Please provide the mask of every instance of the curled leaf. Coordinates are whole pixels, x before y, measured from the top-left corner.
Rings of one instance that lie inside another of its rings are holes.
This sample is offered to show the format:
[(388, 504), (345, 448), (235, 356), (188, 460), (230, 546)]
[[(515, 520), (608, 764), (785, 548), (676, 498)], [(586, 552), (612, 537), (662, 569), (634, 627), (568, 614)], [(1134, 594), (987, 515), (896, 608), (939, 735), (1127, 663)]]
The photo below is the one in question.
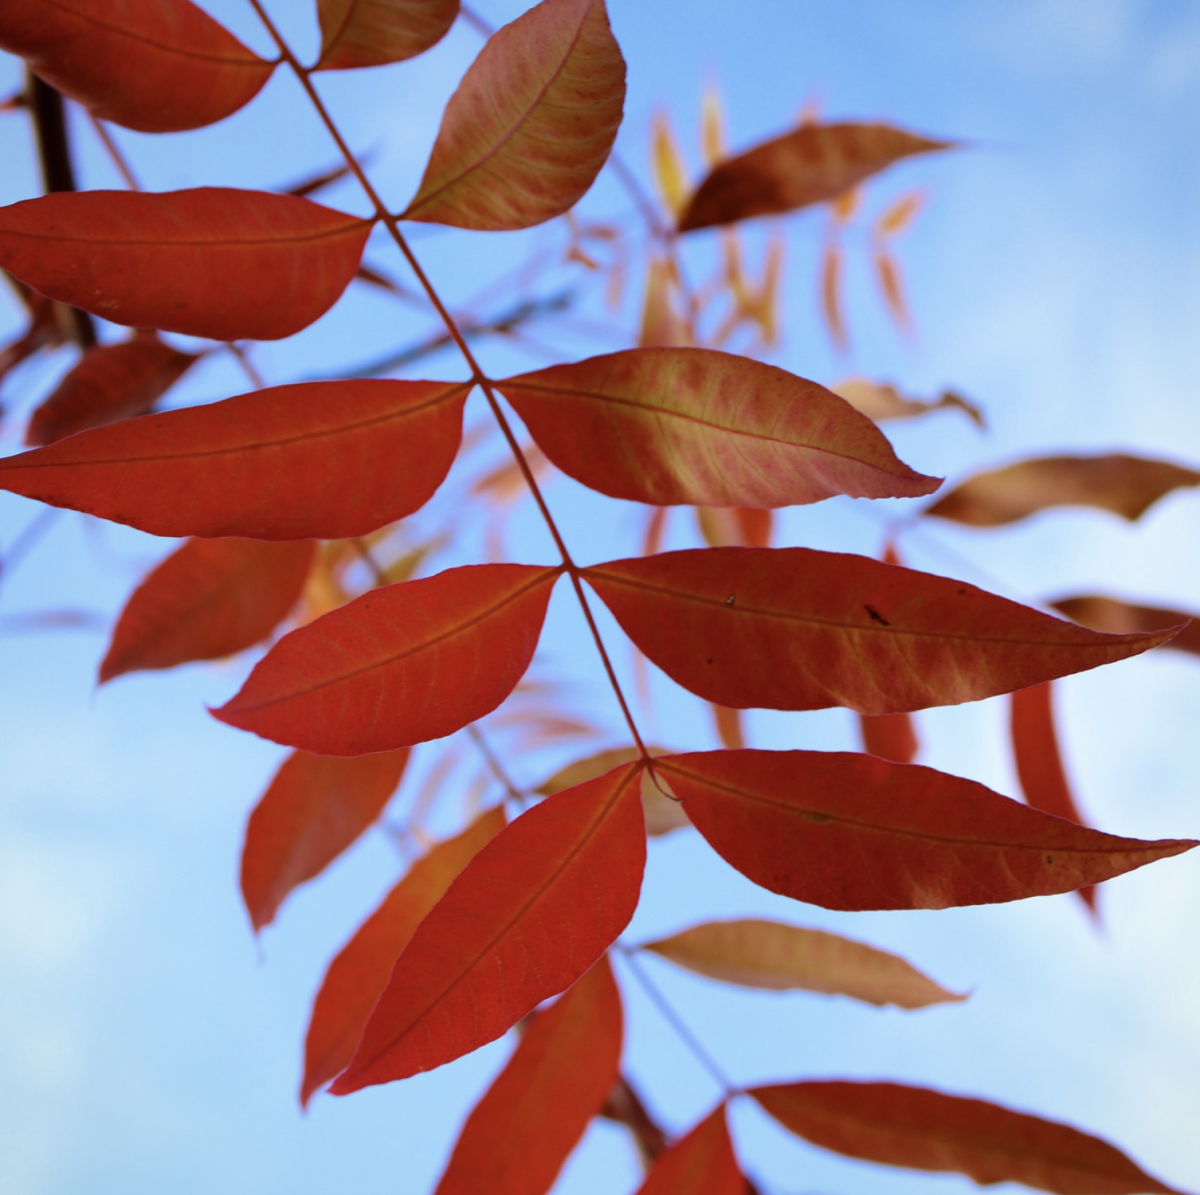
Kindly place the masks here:
[(648, 348), (610, 354), (511, 378), (498, 383), (549, 460), (578, 481), (609, 496), (659, 505), (773, 507), (818, 501), (837, 494), (870, 497), (915, 496), (930, 493), (939, 483), (904, 466), (872, 423), (820, 385), (749, 359), (704, 349)]
[(274, 539), (339, 538), (364, 535), (419, 509), (443, 482), (460, 444), (463, 406), (471, 383), (356, 380), (273, 387), (202, 406), (158, 413), (87, 431), (43, 448), (0, 459), (0, 489), (127, 524), (155, 535)]
[(252, 100), (270, 76), (275, 64), (261, 59), (190, 0), (6, 0), (0, 8), (0, 47), (25, 59), (36, 74), (59, 91), (85, 106), (94, 116), (144, 132), (159, 133), (192, 129), (219, 121)]
[(586, 578), (637, 646), (679, 684), (710, 701), (737, 708), (813, 709), (841, 705), (869, 714), (884, 714), (981, 699), (1140, 653), (1169, 639), (1174, 629), (1151, 634), (1108, 636), (1088, 631), (960, 582), (856, 556), (801, 549), (714, 548), (682, 551), (606, 563), (583, 570)]
[(678, 222), (681, 232), (734, 222), (760, 215), (782, 213), (831, 199), (906, 156), (951, 148), (951, 143), (933, 140), (882, 124), (823, 124), (809, 123), (718, 164), (699, 186)]
[(121, 613), (99, 673), (100, 684), (131, 671), (170, 668), (190, 661), (219, 659), (255, 645), (270, 635), (299, 599), (313, 561), (314, 545), (308, 541), (281, 543), (231, 538), (216, 540), (189, 540), (157, 566), (137, 587)]
[(221, 721), (281, 743), (324, 754), (351, 755), (392, 750), (449, 735), (495, 709), (511, 692), (532, 659), (558, 568), (495, 564), (450, 569), (433, 577), (375, 589), (282, 638), (258, 664), (234, 699), (212, 713)]
[(748, 1092), (767, 1112), (793, 1133), (824, 1148), (876, 1163), (933, 1171), (957, 1171), (984, 1185), (1012, 1181), (1060, 1195), (1180, 1195), (1147, 1174), (1111, 1144), (1068, 1126), (979, 1100), (887, 1082), (814, 1081), (756, 1088)]
[(645, 859), (645, 837), (634, 767), (627, 766), (550, 798), (523, 814), (479, 852), (413, 934), (367, 1024), (355, 1058), (330, 1090), (338, 1095), (431, 1069), (497, 1038), (541, 1002), (571, 985), (592, 966), (627, 924), (636, 906)]
[(375, 1003), (388, 982), (395, 961), (416, 928), (471, 859), (505, 826), (504, 809), (497, 807), (485, 812), (457, 836), (439, 843), (413, 865), (330, 964), (314, 1003), (305, 1045), (305, 1071), (301, 1094), (302, 1105), (349, 1064)]
[(459, 12), (459, 0), (317, 0), (323, 46), (315, 70), (353, 69), (403, 61), (421, 54), (439, 42), (452, 26)]
[(291, 336), (316, 320), (334, 304), (355, 275), (372, 223), (297, 197), (216, 186), (156, 194), (109, 191), (51, 194), (0, 208), (0, 265), (43, 294), (121, 325), (164, 330), (219, 340), (272, 340)]
[(252, 813), (247, 825), (241, 863), (241, 891), (255, 932), (273, 921), (281, 904), (296, 886), (320, 873), (374, 823), (399, 784), (409, 756), (407, 749), (346, 759), (295, 751), (277, 772)]
[(923, 513), (980, 528), (1010, 524), (1051, 506), (1080, 505), (1104, 509), (1134, 522), (1153, 504), (1176, 488), (1200, 485), (1200, 471), (1165, 461), (1121, 454), (1097, 456), (1067, 456), (1030, 459), (971, 477), (942, 496)]
[(544, 0), (491, 37), (449, 101), (419, 190), (402, 218), (480, 230), (509, 230), (530, 227), (564, 213), (587, 191), (607, 158), (620, 123), (625, 91), (625, 65), (610, 29), (604, 0)]
[(654, 765), (666, 777), (693, 824), (723, 858), (757, 884), (785, 896), (834, 909), (939, 908), (1006, 901), (1073, 890), (1193, 848), (1197, 843), (1185, 840), (1142, 841), (1104, 834), (1037, 811), (972, 782), (917, 765), (898, 765), (857, 753), (745, 751), (666, 756)]
[(34, 410), (26, 430), (25, 443), (30, 446), (43, 446), (78, 432), (146, 413), (198, 358), (196, 354), (182, 353), (165, 344), (152, 333), (138, 332), (126, 341), (89, 348), (48, 397)]
[(936, 399), (928, 400), (913, 399), (904, 396), (891, 384), (874, 382), (860, 378), (849, 378), (833, 385), (832, 390), (869, 418), (876, 421), (917, 417), (940, 409), (953, 408), (961, 410), (982, 430), (987, 429), (982, 409), (952, 391), (944, 391)]

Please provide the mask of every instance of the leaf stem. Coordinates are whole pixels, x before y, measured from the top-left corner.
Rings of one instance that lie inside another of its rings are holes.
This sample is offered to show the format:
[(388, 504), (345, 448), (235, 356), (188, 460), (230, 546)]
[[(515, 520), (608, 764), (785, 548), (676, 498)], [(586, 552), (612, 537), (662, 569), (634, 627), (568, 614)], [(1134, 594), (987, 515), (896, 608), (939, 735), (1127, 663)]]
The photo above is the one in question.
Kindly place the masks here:
[(471, 372), (473, 382), (479, 386), (510, 449), (559, 553), (564, 567), (568, 572), (610, 684), (617, 698), (624, 719), (642, 758), (648, 760), (649, 754), (642, 739), (583, 591), (578, 567), (573, 560), (512, 427), (499, 402), (492, 382), (481, 368), (467, 341), (400, 230), (398, 218), (389, 211), (348, 145), (311, 80), (310, 73), (298, 60), (259, 0), (248, 0), (279, 50), (281, 57), (293, 71), (321, 120), (374, 209), (376, 217), (386, 228), (410, 267)]

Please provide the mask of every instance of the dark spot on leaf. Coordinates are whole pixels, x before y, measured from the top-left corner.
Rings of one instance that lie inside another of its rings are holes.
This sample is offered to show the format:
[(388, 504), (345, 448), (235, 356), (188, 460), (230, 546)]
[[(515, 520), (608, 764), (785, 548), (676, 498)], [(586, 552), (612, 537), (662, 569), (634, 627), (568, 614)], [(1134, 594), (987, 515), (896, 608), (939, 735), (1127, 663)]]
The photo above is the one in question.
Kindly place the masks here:
[(706, 663), (710, 665), (714, 663), (714, 659), (711, 657), (706, 658)]
[(872, 620), (878, 622), (884, 626), (890, 626), (890, 622), (885, 618), (871, 605), (865, 603), (864, 608)]
[(1054, 856), (1051, 854), (1047, 854), (1045, 857), (1045, 861), (1048, 865), (1053, 864), (1054, 860)]

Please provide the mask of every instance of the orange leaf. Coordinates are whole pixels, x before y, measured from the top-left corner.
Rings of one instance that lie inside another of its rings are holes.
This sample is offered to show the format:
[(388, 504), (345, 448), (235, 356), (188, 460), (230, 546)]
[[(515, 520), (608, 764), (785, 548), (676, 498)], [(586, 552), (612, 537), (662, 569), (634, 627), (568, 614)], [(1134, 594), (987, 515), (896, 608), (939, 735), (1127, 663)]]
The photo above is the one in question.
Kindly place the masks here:
[(970, 781), (917, 765), (898, 765), (857, 753), (744, 751), (669, 756), (656, 761), (696, 828), (729, 863), (760, 886), (792, 898), (836, 909), (936, 908), (1006, 901), (1073, 890), (1193, 848), (1196, 842), (1177, 840), (1144, 841), (1107, 835), (1040, 812)]
[(693, 336), (687, 321), (675, 308), (674, 294), (678, 287), (678, 275), (671, 261), (652, 257), (647, 265), (641, 322), (637, 345), (642, 348), (688, 346), (693, 343)]
[[(550, 796), (601, 776), (621, 765), (636, 762), (641, 756), (636, 747), (608, 749), (575, 761), (562, 768), (532, 791), (545, 796)], [(658, 836), (690, 825), (680, 803), (662, 794), (656, 786), (648, 770), (643, 770), (641, 778), (641, 795), (647, 835)], [(653, 758), (669, 753), (666, 748), (648, 745), (647, 750)]]
[(686, 199), (687, 183), (686, 171), (678, 145), (673, 135), (667, 115), (663, 111), (655, 114), (652, 127), (652, 161), (657, 189), (669, 214), (674, 218), (678, 216)]
[(231, 538), (216, 540), (189, 540), (157, 566), (137, 587), (121, 613), (99, 673), (100, 684), (131, 671), (170, 668), (187, 662), (222, 658), (241, 651), (267, 638), (300, 598), (313, 561), (314, 545), (309, 541), (278, 543)]
[(453, 25), (459, 10), (459, 0), (317, 0), (323, 46), (316, 70), (350, 69), (387, 64), (415, 57), (437, 44)]
[(533, 1195), (547, 1192), (593, 1116), (599, 1112), (618, 1076), (622, 1039), (622, 1003), (607, 957), (603, 957), (551, 1007), (537, 1014), (507, 1064), (466, 1120), (435, 1195)]
[(637, 902), (645, 859), (645, 839), (635, 766), (627, 766), (553, 797), (523, 814), (480, 851), (414, 933), (368, 1023), (354, 1061), (330, 1090), (336, 1095), (432, 1069), (496, 1039), (541, 1002), (571, 985), (587, 971), (628, 923)]
[(152, 332), (138, 332), (125, 342), (91, 347), (34, 411), (26, 430), (25, 443), (31, 446), (43, 446), (78, 432), (148, 412), (153, 405), (198, 358), (195, 354), (181, 353), (160, 341)]
[(947, 493), (922, 513), (974, 526), (987, 527), (1012, 523), (1046, 508), (1063, 505), (1086, 505), (1106, 510), (1132, 521), (1141, 516), (1150, 506), (1176, 488), (1200, 485), (1200, 472), (1170, 462), (1120, 454), (1090, 457), (1074, 456), (1034, 458), (971, 477)]
[(127, 524), (156, 535), (276, 539), (339, 538), (363, 535), (420, 508), (442, 483), (459, 447), (463, 406), (471, 383), (358, 380), (296, 384), (258, 391), (202, 406), (159, 413), (84, 432), (43, 448), (0, 459), (0, 489)]
[(876, 234), (881, 237), (894, 236), (906, 230), (924, 203), (924, 196), (919, 190), (903, 196), (884, 211), (877, 219), (875, 223)]
[(706, 543), (713, 547), (769, 547), (773, 529), (773, 511), (759, 508), (739, 507), (694, 507), (694, 512), (701, 533)]
[(925, 1170), (962, 1172), (982, 1184), (1013, 1181), (1061, 1195), (1179, 1195), (1144, 1172), (1111, 1144), (1067, 1126), (977, 1100), (899, 1084), (827, 1081), (763, 1087), (747, 1092), (791, 1132), (824, 1148), (877, 1163)]
[(822, 310), (833, 345), (839, 351), (844, 353), (848, 347), (848, 335), (842, 314), (841, 293), (841, 270), (842, 262), (840, 250), (836, 244), (827, 245), (822, 255), (821, 286)]
[(223, 119), (250, 101), (270, 76), (275, 65), (260, 58), (189, 0), (6, 0), (0, 8), (0, 47), (25, 58), (32, 70), (53, 87), (87, 107), (94, 116), (145, 132), (172, 132), (200, 127)]
[(305, 1072), (300, 1099), (305, 1106), (314, 1092), (346, 1068), (353, 1056), (364, 1027), (379, 996), (386, 986), (395, 961), (416, 928), (475, 854), (503, 828), (506, 820), (501, 806), (486, 812), (454, 838), (437, 844), (409, 870), (330, 964), (314, 1003), (305, 1046)]
[(346, 759), (297, 751), (290, 755), (274, 777), (248, 820), (241, 863), (241, 890), (255, 933), (273, 921), (282, 902), (298, 885), (320, 873), (374, 823), (399, 784), (409, 756), (407, 749)]
[(1105, 596), (1089, 595), (1064, 598), (1050, 605), (1072, 620), (1094, 630), (1122, 634), (1143, 632), (1179, 625), (1189, 619), (1180, 632), (1162, 646), (1200, 655), (1200, 615), (1152, 606), (1133, 604)]
[(956, 408), (963, 411), (982, 431), (986, 426), (984, 415), (979, 407), (951, 391), (944, 391), (934, 400), (919, 400), (906, 397), (889, 384), (872, 382), (862, 378), (849, 378), (832, 386), (833, 391), (865, 415), (875, 421), (916, 417), (944, 408)]
[(909, 713), (878, 715), (859, 715), (859, 723), (863, 741), (863, 749), (869, 754), (899, 763), (912, 763), (919, 750), (919, 741), (916, 735), (912, 717)]
[(807, 124), (722, 162), (706, 177), (692, 197), (678, 224), (683, 232), (768, 214), (781, 213), (829, 200), (906, 156), (951, 148), (951, 143), (927, 139), (884, 124)]
[[(1010, 727), (1016, 768), (1022, 792), (1031, 807), (1082, 825), (1086, 825), (1073, 797), (1062, 762), (1054, 721), (1052, 702), (1053, 682), (1044, 683), (1010, 694)], [(1081, 888), (1079, 894), (1089, 909), (1095, 911), (1095, 888)]]
[(534, 566), (498, 564), (455, 568), (425, 579), (375, 589), (282, 638), (255, 668), (236, 696), (212, 714), (223, 722), (282, 743), (325, 754), (352, 755), (389, 750), (447, 736), (495, 709), (508, 695), (529, 666), (539, 636), (550, 593), (561, 570)]
[(749, 1188), (739, 1166), (728, 1131), (725, 1108), (723, 1103), (687, 1134), (659, 1156), (637, 1195), (748, 1195)]
[(720, 740), (723, 746), (732, 750), (743, 749), (746, 745), (741, 716), (741, 711), (709, 702), (709, 707)]
[(509, 230), (530, 227), (564, 213), (587, 191), (609, 155), (621, 118), (625, 89), (625, 65), (610, 29), (604, 0), (544, 0), (491, 37), (449, 101), (421, 186), (402, 218), (480, 230)]
[(798, 989), (845, 996), (881, 1006), (892, 1004), (909, 1010), (967, 998), (945, 990), (901, 958), (839, 935), (762, 920), (750, 919), (701, 924), (665, 939), (644, 944), (642, 949), (651, 950), (674, 963), (709, 978), (751, 988), (781, 991)]
[(290, 336), (312, 323), (335, 303), (355, 275), (372, 223), (294, 196), (210, 187), (156, 194), (107, 191), (51, 194), (0, 208), (0, 265), (45, 295), (118, 324), (164, 330), (221, 340), (251, 339), (270, 340)]
[(881, 291), (889, 311), (897, 327), (904, 331), (911, 331), (912, 322), (903, 293), (899, 268), (891, 254), (881, 247), (877, 247), (874, 254), (874, 262)]
[(677, 683), (707, 700), (738, 708), (813, 709), (841, 705), (869, 714), (884, 714), (976, 700), (1136, 655), (1169, 639), (1173, 631), (1113, 637), (1088, 631), (960, 582), (851, 555), (801, 549), (712, 548), (687, 550), (596, 565), (582, 572), (632, 640)]
[(629, 350), (525, 374), (496, 383), (549, 459), (575, 480), (610, 496), (653, 504), (771, 507), (814, 502), (838, 494), (873, 497), (915, 496), (930, 493), (940, 482), (905, 467), (872, 423), (821, 386), (759, 362), (706, 349), (660, 348)]

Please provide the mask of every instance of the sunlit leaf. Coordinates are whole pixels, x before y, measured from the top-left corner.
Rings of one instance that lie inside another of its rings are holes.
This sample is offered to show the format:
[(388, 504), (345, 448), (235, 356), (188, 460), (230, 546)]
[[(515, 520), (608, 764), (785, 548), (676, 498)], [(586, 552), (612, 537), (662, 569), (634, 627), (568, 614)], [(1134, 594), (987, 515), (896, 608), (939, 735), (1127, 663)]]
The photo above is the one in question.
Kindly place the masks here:
[(666, 114), (660, 111), (654, 118), (652, 130), (652, 158), (657, 189), (669, 214), (674, 219), (682, 209), (687, 190), (687, 176), (681, 153)]
[(816, 709), (840, 704), (870, 714), (893, 713), (984, 698), (1138, 654), (1167, 640), (1173, 631), (1113, 637), (1091, 632), (960, 582), (855, 556), (802, 549), (727, 548), (688, 550), (605, 563), (582, 572), (640, 650), (677, 682), (707, 700), (738, 708)]
[(331, 963), (315, 1000), (305, 1045), (305, 1071), (301, 1094), (302, 1105), (349, 1064), (373, 1007), (389, 979), (395, 961), (419, 924), (474, 855), (506, 825), (502, 807), (488, 811), (455, 837), (436, 845), (410, 869)]
[(882, 124), (813, 124), (804, 125), (721, 163), (701, 182), (679, 222), (681, 232), (728, 223), (766, 214), (781, 213), (829, 200), (906, 156), (951, 148), (948, 142), (933, 140)]
[(1200, 471), (1169, 462), (1122, 454), (1095, 456), (1067, 456), (1030, 459), (971, 477), (945, 494), (923, 513), (973, 526), (988, 527), (1012, 523), (1046, 508), (1067, 505), (1083, 505), (1104, 509), (1132, 521), (1140, 517), (1149, 507), (1176, 488), (1200, 485)]
[(890, 1004), (909, 1009), (966, 998), (945, 990), (900, 957), (838, 935), (764, 920), (737, 920), (701, 924), (664, 939), (647, 943), (642, 946), (685, 968), (710, 978), (745, 987), (780, 991), (798, 989), (850, 997), (880, 1006)]
[[(544, 796), (549, 796), (592, 780), (624, 764), (636, 762), (641, 756), (636, 747), (608, 749), (575, 761), (562, 768), (540, 784), (534, 791)], [(691, 825), (680, 803), (661, 793), (649, 772), (643, 771), (641, 777), (641, 792), (646, 829), (649, 836), (657, 836)], [(648, 752), (653, 758), (669, 753), (665, 747), (647, 746)]]
[(622, 1003), (607, 957), (603, 957), (551, 1007), (536, 1014), (508, 1063), (467, 1118), (435, 1195), (536, 1195), (547, 1192), (593, 1116), (598, 1113), (618, 1077), (622, 1040)]
[(141, 131), (158, 133), (197, 128), (223, 119), (250, 101), (269, 78), (275, 64), (262, 60), (189, 0), (6, 0), (0, 7), (0, 48), (25, 58), (32, 70), (53, 87), (87, 107), (95, 116)]
[(923, 400), (906, 397), (890, 384), (873, 382), (863, 378), (849, 378), (835, 384), (832, 390), (869, 418), (876, 421), (917, 417), (940, 409), (953, 408), (961, 410), (982, 430), (986, 428), (985, 418), (981, 409), (953, 391), (944, 391), (935, 399)]
[(1095, 595), (1081, 595), (1060, 599), (1050, 605), (1071, 620), (1098, 631), (1121, 634), (1137, 633), (1178, 626), (1186, 620), (1190, 620), (1164, 647), (1200, 655), (1200, 613), (1183, 612), (1166, 608), (1129, 603), (1112, 597)]
[(659, 1156), (637, 1195), (748, 1195), (749, 1188), (739, 1166), (728, 1131), (725, 1107), (723, 1103), (667, 1150)]
[(1012, 900), (1073, 890), (1190, 849), (1197, 843), (1183, 840), (1142, 841), (1104, 834), (1037, 811), (972, 782), (917, 765), (898, 765), (858, 753), (744, 751), (668, 756), (655, 762), (698, 830), (729, 863), (762, 887), (792, 898), (836, 909), (938, 908)]
[(745, 507), (693, 507), (698, 526), (706, 543), (713, 547), (768, 547), (772, 537), (774, 512), (768, 509)]
[(478, 853), (414, 933), (369, 1021), (353, 1063), (331, 1089), (335, 1095), (431, 1069), (494, 1040), (544, 1000), (568, 987), (593, 965), (629, 921), (637, 902), (645, 858), (645, 836), (635, 768), (625, 767), (550, 798), (520, 816)]
[(313, 561), (314, 545), (307, 541), (280, 543), (230, 538), (215, 540), (189, 540), (158, 565), (135, 590), (120, 615), (98, 677), (101, 683), (131, 671), (169, 668), (192, 661), (222, 658), (250, 647), (268, 637), (298, 601)]
[(149, 332), (136, 332), (128, 341), (91, 347), (33, 412), (26, 430), (25, 443), (31, 446), (43, 446), (78, 432), (148, 412), (154, 404), (198, 358), (195, 354), (178, 352)]
[(212, 714), (223, 722), (290, 746), (331, 755), (352, 755), (396, 749), (449, 735), (493, 710), (505, 699), (527, 669), (535, 649), (558, 568), (497, 564), (454, 568), (429, 578), (373, 590), (282, 638), (255, 668), (236, 696)]
[(322, 70), (368, 67), (406, 60), (422, 53), (438, 43), (453, 25), (459, 10), (459, 0), (317, 0), (322, 38), (321, 54), (315, 69)]
[[(1053, 683), (1046, 683), (1017, 691), (1010, 695), (1010, 726), (1015, 766), (1022, 791), (1029, 806), (1085, 826), (1085, 821), (1076, 804), (1063, 765), (1056, 732), (1052, 705)], [(1081, 888), (1079, 894), (1089, 908), (1095, 910), (1095, 888)]]
[(930, 493), (939, 483), (904, 466), (872, 423), (821, 386), (751, 359), (703, 349), (630, 349), (497, 382), (549, 459), (576, 480), (609, 496), (662, 505), (774, 507), (818, 501), (836, 494), (871, 497), (915, 496)]
[(376, 821), (401, 780), (410, 752), (402, 750), (347, 759), (294, 751), (279, 769), (250, 816), (246, 829), (241, 865), (241, 891), (255, 932), (273, 921), (280, 905), (298, 885), (320, 873)]
[(908, 228), (924, 203), (924, 196), (919, 190), (903, 196), (888, 207), (875, 221), (875, 232), (882, 237), (895, 236)]
[(676, 308), (676, 297), (678, 290), (678, 273), (670, 260), (652, 257), (647, 263), (641, 322), (637, 345), (642, 348), (691, 346), (695, 341), (687, 320)]
[(511, 230), (539, 224), (568, 210), (588, 189), (609, 155), (621, 118), (625, 89), (625, 65), (610, 29), (604, 0), (545, 0), (492, 35), (449, 101), (420, 187), (403, 218), (481, 230)]
[(0, 208), (0, 265), (43, 294), (121, 325), (170, 331), (220, 340), (250, 339), (271, 340), (291, 336), (316, 320), (334, 304), (355, 275), (372, 223), (294, 196), (212, 187), (155, 194), (108, 191), (51, 194)]
[(1112, 1145), (1073, 1128), (979, 1100), (899, 1084), (822, 1081), (755, 1088), (748, 1093), (788, 1130), (826, 1149), (877, 1163), (933, 1171), (959, 1171), (983, 1185), (1011, 1181), (1061, 1195), (1179, 1195), (1174, 1190), (1148, 1175)]
[(258, 391), (203, 406), (163, 412), (87, 431), (43, 448), (0, 459), (0, 488), (166, 536), (239, 536), (264, 539), (339, 538), (363, 535), (420, 508), (442, 483), (459, 447), (463, 406), (471, 383), (357, 380), (298, 384)]

